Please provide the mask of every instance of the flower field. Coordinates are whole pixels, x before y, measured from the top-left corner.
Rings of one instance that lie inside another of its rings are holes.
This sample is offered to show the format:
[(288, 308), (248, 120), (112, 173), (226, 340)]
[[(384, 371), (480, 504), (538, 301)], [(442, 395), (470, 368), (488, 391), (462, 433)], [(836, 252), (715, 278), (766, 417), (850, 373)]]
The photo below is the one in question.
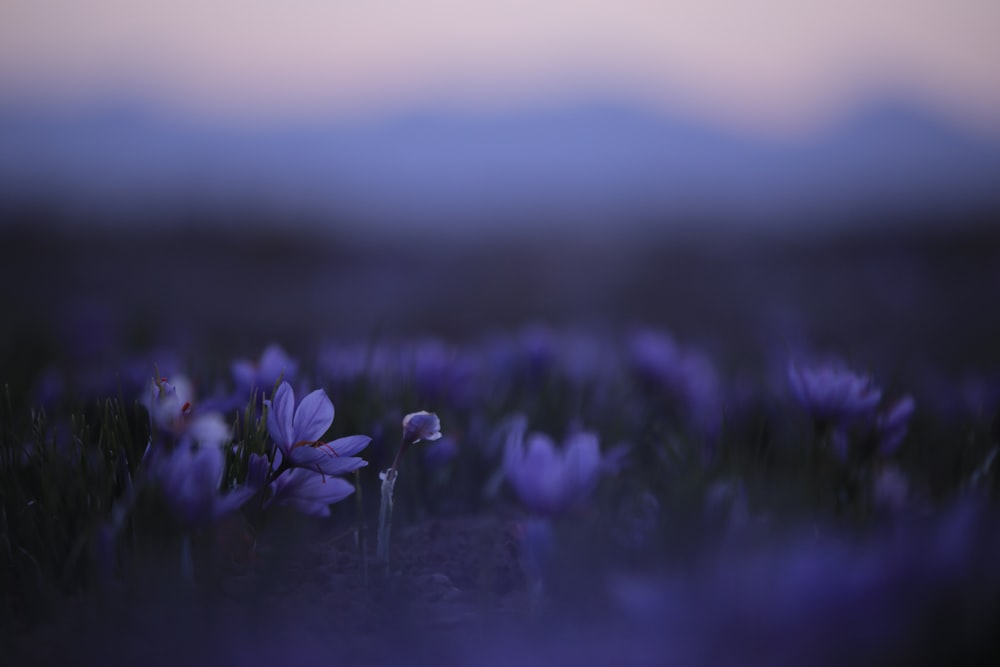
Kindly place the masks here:
[(259, 229), (208, 232), (194, 224), (188, 232), (102, 233), (7, 231), (0, 255), (7, 321), (0, 340), (0, 639), (15, 664), (300, 664), (443, 665), (988, 664), (1000, 658), (1000, 460), (1000, 237), (986, 225), (951, 234), (927, 232), (730, 240), (488, 239), (478, 243), (416, 238), (371, 242), (302, 238)]

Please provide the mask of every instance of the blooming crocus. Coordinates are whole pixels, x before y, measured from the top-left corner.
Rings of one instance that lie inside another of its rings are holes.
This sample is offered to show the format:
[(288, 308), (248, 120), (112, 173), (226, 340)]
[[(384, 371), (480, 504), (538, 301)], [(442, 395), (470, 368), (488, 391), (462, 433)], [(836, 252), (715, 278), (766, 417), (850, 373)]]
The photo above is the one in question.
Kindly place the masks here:
[(159, 453), (153, 463), (156, 478), (165, 499), (176, 519), (189, 527), (212, 522), (241, 507), (256, 491), (246, 486), (221, 495), (219, 487), (225, 464), (225, 453), (218, 447), (195, 447), (185, 438), (172, 451)]
[(542, 514), (556, 514), (580, 506), (596, 486), (602, 470), (602, 462), (597, 435), (587, 432), (580, 432), (570, 436), (560, 452), (549, 437), (543, 434), (532, 434), (524, 438), (522, 430), (516, 429), (507, 441), (503, 466), (505, 475), (523, 504), (532, 510)]
[(794, 364), (790, 364), (788, 370), (789, 385), (795, 399), (817, 421), (831, 423), (848, 424), (860, 418), (872, 416), (881, 398), (881, 390), (874, 385), (871, 379), (832, 365), (826, 365), (810, 368), (800, 368)]
[(330, 515), (329, 505), (339, 502), (354, 492), (354, 486), (342, 478), (332, 477), (299, 467), (280, 475), (272, 484), (272, 494), (266, 502), (265, 507), (275, 504), (290, 507), (300, 512), (311, 516), (326, 517)]
[(272, 400), (268, 401), (267, 428), (271, 438), (282, 454), (285, 468), (304, 468), (327, 475), (336, 475), (350, 472), (367, 465), (366, 461), (353, 455), (364, 449), (370, 442), (371, 437), (358, 435), (343, 437), (328, 443), (320, 440), (333, 423), (335, 407), (322, 389), (311, 392), (296, 406), (294, 391), (287, 382), (283, 382), (276, 391)]

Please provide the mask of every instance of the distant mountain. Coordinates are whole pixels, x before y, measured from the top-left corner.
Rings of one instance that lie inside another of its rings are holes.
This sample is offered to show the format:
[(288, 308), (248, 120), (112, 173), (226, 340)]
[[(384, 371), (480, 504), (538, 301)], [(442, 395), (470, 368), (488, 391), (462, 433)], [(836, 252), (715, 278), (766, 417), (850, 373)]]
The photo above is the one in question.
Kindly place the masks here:
[(134, 219), (136, 211), (149, 211), (149, 203), (193, 202), (238, 207), (243, 200), (281, 210), (329, 213), (370, 225), (417, 223), (449, 230), (480, 223), (531, 226), (540, 220), (595, 224), (664, 218), (783, 226), (807, 218), (831, 224), (864, 210), (973, 209), (1000, 205), (1000, 141), (966, 132), (908, 104), (882, 103), (862, 109), (831, 129), (808, 138), (776, 140), (729, 132), (693, 121), (606, 104), (579, 104), (556, 109), (489, 115), (417, 113), (350, 123), (315, 123), (249, 129), (178, 122), (126, 105), (86, 114), (19, 111), (0, 112), (0, 197), (6, 200), (37, 197)]

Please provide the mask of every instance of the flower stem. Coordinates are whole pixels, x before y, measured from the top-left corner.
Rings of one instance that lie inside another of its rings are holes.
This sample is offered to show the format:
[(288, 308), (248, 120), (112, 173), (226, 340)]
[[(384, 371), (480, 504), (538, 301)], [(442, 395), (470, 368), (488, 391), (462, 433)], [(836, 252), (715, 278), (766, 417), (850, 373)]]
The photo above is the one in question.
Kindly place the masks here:
[(377, 538), (377, 560), (382, 563), (388, 564), (389, 554), (389, 546), (393, 501), (394, 486), (398, 473), (395, 466), (386, 472), (382, 481), (379, 517), (379, 526)]
[(387, 565), (389, 558), (389, 545), (392, 514), (394, 485), (398, 475), (398, 467), (403, 454), (411, 443), (404, 432), (404, 437), (395, 457), (391, 468), (380, 476), (382, 480), (379, 516), (379, 526), (377, 538), (377, 561)]

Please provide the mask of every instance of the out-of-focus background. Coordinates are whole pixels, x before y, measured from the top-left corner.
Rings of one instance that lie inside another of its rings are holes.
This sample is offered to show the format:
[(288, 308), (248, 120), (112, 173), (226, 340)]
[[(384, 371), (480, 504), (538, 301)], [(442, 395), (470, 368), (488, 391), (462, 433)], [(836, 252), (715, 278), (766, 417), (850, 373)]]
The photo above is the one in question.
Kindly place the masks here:
[(915, 293), (933, 288), (958, 318), (981, 317), (978, 304), (946, 295), (988, 289), (994, 274), (960, 267), (990, 266), (996, 253), (1000, 185), (1000, 4), (983, 0), (800, 2), (587, 2), (560, 0), (496, 3), (438, 0), (416, 3), (241, 0), (160, 2), (7, 0), (0, 9), (0, 196), (6, 350), (17, 350), (46, 330), (73, 337), (115, 318), (141, 318), (145, 339), (177, 329), (257, 345), (259, 339), (309, 332), (363, 336), (387, 329), (431, 330), (454, 336), (489, 325), (515, 326), (524, 321), (652, 321), (705, 336), (762, 311), (761, 298), (789, 293), (794, 312), (834, 302), (853, 304), (856, 310), (805, 325), (823, 333), (879, 318), (904, 330), (937, 327)]
[(807, 232), (887, 208), (954, 213), (997, 202), (1000, 170), (1000, 47), (995, 39), (1000, 7), (984, 0), (839, 2), (575, 2), (474, 3), (443, 0), (406, 4), (379, 2), (162, 2), (8, 0), (0, 11), (0, 185), (5, 200), (39, 200), (78, 213), (81, 207), (123, 226), (171, 225), (182, 210), (266, 212), (285, 225), (306, 219), (321, 231), (464, 234), (557, 225), (564, 231), (747, 227)]

